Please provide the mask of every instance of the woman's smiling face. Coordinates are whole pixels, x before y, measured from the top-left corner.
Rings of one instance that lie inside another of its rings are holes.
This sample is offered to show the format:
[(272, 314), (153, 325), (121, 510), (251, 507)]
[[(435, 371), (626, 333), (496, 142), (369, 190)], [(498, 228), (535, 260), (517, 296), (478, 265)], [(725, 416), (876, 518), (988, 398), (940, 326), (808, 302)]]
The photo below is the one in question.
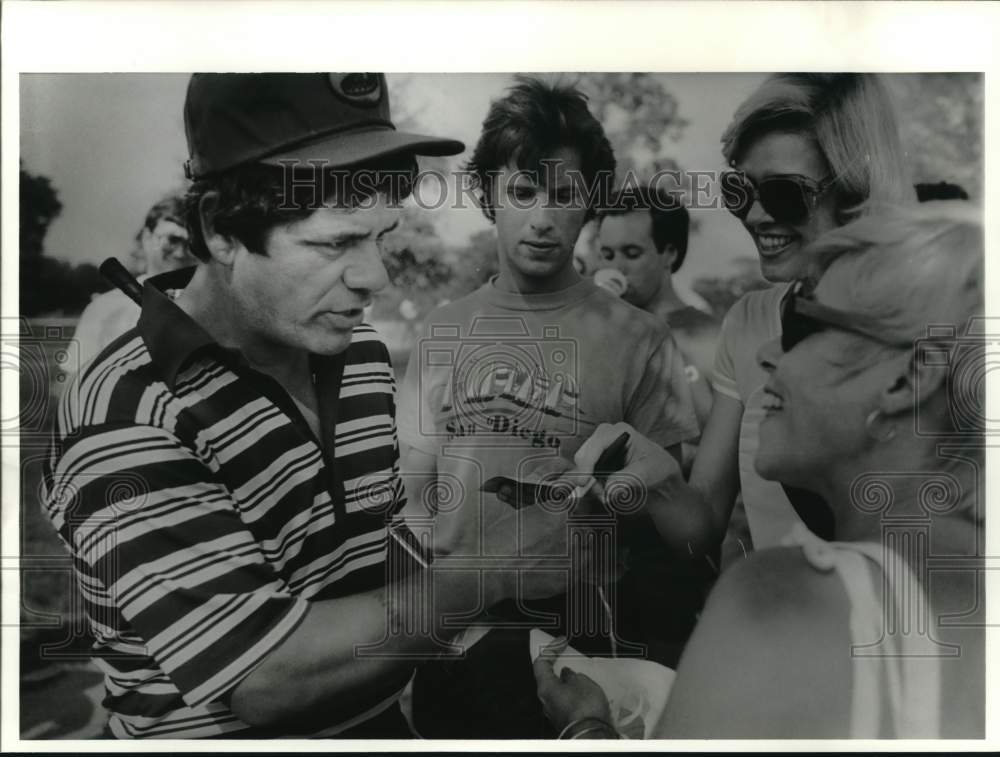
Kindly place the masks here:
[[(763, 277), (772, 282), (788, 281), (804, 276), (809, 269), (807, 258), (801, 254), (802, 250), (825, 232), (837, 226), (834, 193), (830, 191), (821, 195), (809, 216), (799, 224), (779, 224), (764, 210), (759, 201), (754, 202), (743, 222), (757, 247)], [(756, 183), (773, 175), (799, 175), (818, 183), (829, 177), (829, 168), (818, 148), (808, 137), (798, 133), (770, 132), (751, 141), (734, 167)]]

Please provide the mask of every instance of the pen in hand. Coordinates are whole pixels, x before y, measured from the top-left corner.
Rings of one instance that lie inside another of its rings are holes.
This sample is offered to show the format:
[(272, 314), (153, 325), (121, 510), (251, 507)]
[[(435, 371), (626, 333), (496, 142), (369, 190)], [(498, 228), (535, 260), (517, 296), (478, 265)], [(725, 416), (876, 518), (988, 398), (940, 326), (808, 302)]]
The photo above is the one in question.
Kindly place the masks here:
[(576, 501), (587, 494), (599, 480), (604, 481), (610, 474), (618, 472), (625, 467), (628, 444), (630, 436), (627, 431), (619, 435), (601, 454), (595, 464), (590, 478), (585, 482), (574, 489), (572, 496)]

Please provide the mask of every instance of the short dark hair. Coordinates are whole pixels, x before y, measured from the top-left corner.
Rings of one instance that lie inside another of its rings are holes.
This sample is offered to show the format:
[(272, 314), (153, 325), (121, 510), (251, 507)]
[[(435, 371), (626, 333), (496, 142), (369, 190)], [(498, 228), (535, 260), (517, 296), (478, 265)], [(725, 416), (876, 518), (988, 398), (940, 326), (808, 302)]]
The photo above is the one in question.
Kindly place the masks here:
[(291, 167), (250, 164), (198, 179), (191, 186), (185, 198), (185, 217), (190, 237), (191, 253), (204, 262), (211, 257), (201, 229), (201, 200), (208, 192), (216, 192), (219, 198), (210, 212), (214, 231), (226, 236), (235, 237), (253, 253), (264, 254), (268, 234), (273, 228), (305, 219), (317, 210), (326, 207), (356, 207), (376, 194), (386, 195), (392, 203), (398, 203), (410, 195), (417, 173), (416, 159), (411, 153), (382, 159), (369, 164), (337, 169), (317, 169), (307, 163)]
[(655, 187), (643, 186), (621, 188), (612, 198), (610, 203), (598, 214), (598, 225), (608, 216), (619, 216), (634, 212), (649, 211), (653, 243), (657, 253), (663, 253), (668, 244), (673, 246), (677, 254), (671, 266), (671, 273), (676, 272), (683, 263), (687, 252), (690, 221), (688, 212), (678, 197)]
[[(535, 78), (519, 76), (504, 97), (493, 101), (483, 123), (482, 132), (466, 168), (472, 175), (480, 206), (485, 216), (491, 221), (495, 220), (492, 192), (492, 180), (494, 173), (512, 164), (525, 171), (540, 171), (541, 161), (562, 147), (575, 149), (579, 154), (583, 175), (588, 191), (600, 180), (612, 182), (616, 164), (613, 150), (601, 124), (588, 109), (586, 96), (574, 86), (544, 82)], [(593, 202), (588, 209), (587, 220), (596, 213)]]

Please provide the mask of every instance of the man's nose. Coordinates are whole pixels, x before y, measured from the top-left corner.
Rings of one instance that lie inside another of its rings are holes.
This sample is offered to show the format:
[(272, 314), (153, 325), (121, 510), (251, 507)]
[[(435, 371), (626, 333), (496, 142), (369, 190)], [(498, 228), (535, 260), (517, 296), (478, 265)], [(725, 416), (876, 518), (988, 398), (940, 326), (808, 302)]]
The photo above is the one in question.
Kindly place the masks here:
[(374, 242), (366, 243), (356, 258), (346, 269), (344, 275), (344, 282), (350, 289), (375, 293), (385, 288), (389, 282), (388, 273), (382, 259), (382, 254), (378, 244)]
[(550, 213), (550, 209), (544, 207), (544, 203), (540, 202), (534, 210), (530, 219), (530, 225), (532, 233), (538, 236), (544, 236), (551, 232), (554, 226)]
[(761, 368), (770, 373), (774, 371), (778, 362), (783, 354), (780, 344), (780, 340), (776, 338), (763, 343), (757, 352), (757, 361)]
[(607, 266), (624, 273), (627, 266), (625, 256), (622, 254), (614, 254), (612, 257), (606, 260)]

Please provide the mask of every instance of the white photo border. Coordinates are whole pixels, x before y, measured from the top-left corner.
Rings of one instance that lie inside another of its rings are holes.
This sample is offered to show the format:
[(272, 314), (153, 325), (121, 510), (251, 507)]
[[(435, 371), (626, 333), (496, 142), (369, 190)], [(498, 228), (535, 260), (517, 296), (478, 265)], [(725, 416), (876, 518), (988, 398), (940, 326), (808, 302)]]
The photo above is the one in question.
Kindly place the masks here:
[[(612, 71), (713, 72), (805, 70), (904, 72), (956, 71), (985, 73), (985, 177), (1000, 175), (993, 135), (999, 123), (995, 76), (1000, 70), (1000, 4), (965, 2), (674, 2), (430, 2), (403, 0), (348, 2), (7, 2), (2, 9), (2, 264), (0, 311), (4, 319), (18, 317), (18, 224), (19, 74), (33, 72), (185, 72), (197, 70), (370, 70), (391, 72), (494, 71)], [(197, 741), (167, 741), (141, 744), (110, 741), (21, 741), (19, 731), (19, 569), (18, 447), (2, 447), (2, 611), (0, 745), (4, 750), (61, 752), (204, 751), (207, 745)], [(723, 750), (760, 751), (985, 750), (997, 747), (999, 718), (990, 718), (997, 705), (998, 634), (988, 628), (987, 738), (984, 742), (854, 741), (723, 741), (599, 742), (601, 751)], [(212, 741), (212, 751), (589, 751), (599, 747), (592, 743), (517, 741), (260, 741)], [(995, 222), (986, 225), (987, 315), (997, 315), (998, 267), (989, 252), (998, 250)], [(17, 416), (18, 387), (5, 370), (2, 385), (2, 418)], [(984, 180), (984, 218), (996, 219), (998, 188)], [(987, 555), (999, 555), (996, 522), (987, 518)], [(1000, 459), (993, 449), (987, 451), (987, 480), (996, 482)], [(608, 41), (608, 29), (628, 29), (620, 39)], [(987, 570), (988, 593), (992, 600), (997, 581)], [(988, 397), (997, 396), (996, 376), (989, 376)], [(996, 608), (988, 601), (987, 617), (995, 626)], [(434, 43), (419, 45), (422, 34)]]

